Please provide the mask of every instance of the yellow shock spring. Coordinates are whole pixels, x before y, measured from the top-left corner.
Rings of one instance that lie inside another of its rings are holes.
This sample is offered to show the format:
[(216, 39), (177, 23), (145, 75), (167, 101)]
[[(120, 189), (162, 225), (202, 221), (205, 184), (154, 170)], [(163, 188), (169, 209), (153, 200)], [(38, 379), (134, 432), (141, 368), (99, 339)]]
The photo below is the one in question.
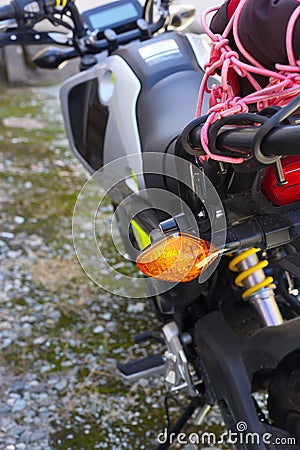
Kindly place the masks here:
[(65, 8), (67, 4), (67, 0), (56, 0), (56, 7), (58, 8), (62, 6), (64, 8)]
[[(247, 278), (258, 270), (263, 269), (269, 265), (268, 260), (262, 260), (242, 272), (237, 276), (235, 280), (235, 284), (240, 287), (244, 287), (244, 282)], [(229, 269), (234, 272), (239, 272), (238, 265), (244, 260), (248, 257), (260, 251), (260, 248), (250, 248), (244, 252), (239, 254), (230, 261), (229, 265)], [(260, 282), (249, 288), (243, 292), (242, 297), (244, 299), (256, 293), (259, 289), (266, 287), (273, 288), (277, 287), (273, 283), (273, 279), (270, 275)]]

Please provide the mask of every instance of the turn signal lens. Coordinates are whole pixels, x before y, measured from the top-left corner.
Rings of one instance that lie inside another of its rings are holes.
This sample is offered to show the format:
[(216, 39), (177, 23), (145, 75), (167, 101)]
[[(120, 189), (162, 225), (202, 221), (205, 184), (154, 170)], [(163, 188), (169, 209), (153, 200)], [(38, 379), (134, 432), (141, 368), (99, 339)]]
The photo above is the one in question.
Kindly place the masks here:
[(262, 183), (262, 191), (269, 201), (278, 206), (285, 206), (300, 201), (300, 155), (296, 156), (293, 156), (282, 158), (282, 165), (284, 177), (288, 183), (283, 186), (278, 186), (277, 181), (276, 174), (273, 166), (269, 167), (267, 170)]
[(184, 233), (175, 233), (162, 239), (145, 249), (138, 257), (136, 262), (140, 270), (147, 276), (170, 282), (188, 282), (198, 277), (205, 267), (214, 261), (218, 254), (218, 250), (209, 243), (192, 235)]

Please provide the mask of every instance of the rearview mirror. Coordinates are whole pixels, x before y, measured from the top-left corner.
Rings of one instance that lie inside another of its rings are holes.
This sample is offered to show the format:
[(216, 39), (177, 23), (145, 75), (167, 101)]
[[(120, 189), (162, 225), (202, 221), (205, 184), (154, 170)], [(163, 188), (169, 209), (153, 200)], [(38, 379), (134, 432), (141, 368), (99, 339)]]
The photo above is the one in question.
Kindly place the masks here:
[(194, 21), (196, 14), (196, 8), (191, 5), (171, 5), (169, 10), (170, 12), (170, 22), (168, 26), (168, 30), (175, 30), (180, 31), (184, 30), (190, 26)]

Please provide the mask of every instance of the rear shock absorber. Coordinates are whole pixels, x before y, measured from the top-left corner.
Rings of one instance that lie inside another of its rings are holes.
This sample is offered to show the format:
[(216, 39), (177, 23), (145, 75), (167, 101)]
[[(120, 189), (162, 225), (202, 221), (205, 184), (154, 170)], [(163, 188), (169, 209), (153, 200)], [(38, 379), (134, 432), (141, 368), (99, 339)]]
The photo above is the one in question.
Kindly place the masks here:
[(257, 254), (261, 249), (251, 248), (235, 256), (229, 264), (229, 270), (236, 272), (240, 272), (235, 281), (235, 285), (246, 288), (241, 297), (248, 300), (253, 304), (266, 326), (273, 326), (283, 324), (283, 319), (277, 304), (274, 293), (276, 287), (273, 283), (273, 278), (270, 276), (266, 277), (264, 270), (264, 268), (268, 266), (268, 261), (266, 260), (259, 261)]

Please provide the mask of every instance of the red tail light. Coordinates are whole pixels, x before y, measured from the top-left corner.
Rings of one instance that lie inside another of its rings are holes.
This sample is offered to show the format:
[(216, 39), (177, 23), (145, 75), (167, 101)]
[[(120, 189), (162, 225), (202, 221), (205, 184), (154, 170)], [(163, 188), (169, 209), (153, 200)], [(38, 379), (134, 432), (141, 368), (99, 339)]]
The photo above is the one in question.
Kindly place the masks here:
[(286, 157), (282, 159), (282, 163), (283, 171), (287, 184), (283, 186), (277, 186), (277, 181), (275, 171), (273, 166), (270, 166), (266, 172), (262, 184), (262, 191), (268, 200), (278, 206), (285, 206), (300, 201), (300, 156), (296, 156)]

